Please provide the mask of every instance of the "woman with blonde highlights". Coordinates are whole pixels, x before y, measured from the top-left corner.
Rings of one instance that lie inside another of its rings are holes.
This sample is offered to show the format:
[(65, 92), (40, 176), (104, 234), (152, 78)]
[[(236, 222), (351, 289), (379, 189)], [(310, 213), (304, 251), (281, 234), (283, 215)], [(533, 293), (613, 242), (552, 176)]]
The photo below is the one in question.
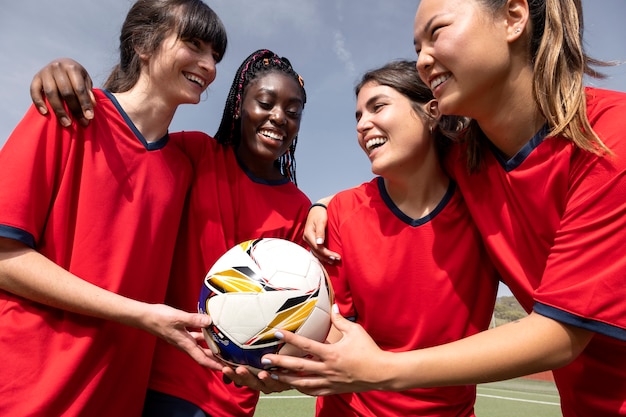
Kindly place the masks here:
[[(553, 369), (564, 416), (626, 416), (626, 257), (622, 254), (626, 245), (626, 125), (626, 93), (583, 87), (583, 76), (600, 76), (591, 66), (602, 63), (589, 58), (582, 48), (583, 20), (580, 0), (422, 0), (417, 10), (414, 31), (418, 73), (437, 98), (442, 115), (465, 115), (473, 120), (444, 163), (458, 184), (493, 262), (504, 281), (530, 315), (523, 319), (443, 346), (394, 354), (380, 350), (360, 327), (334, 315), (335, 326), (344, 332), (342, 341), (332, 345), (317, 344), (284, 331), (285, 340), (313, 354), (319, 361), (267, 355), (266, 363), (300, 372), (296, 374), (276, 372), (272, 378), (314, 395), (351, 391), (388, 390), (485, 382), (510, 378)], [(322, 247), (325, 223), (324, 209), (314, 210), (305, 234), (313, 249), (322, 256), (340, 256)]]

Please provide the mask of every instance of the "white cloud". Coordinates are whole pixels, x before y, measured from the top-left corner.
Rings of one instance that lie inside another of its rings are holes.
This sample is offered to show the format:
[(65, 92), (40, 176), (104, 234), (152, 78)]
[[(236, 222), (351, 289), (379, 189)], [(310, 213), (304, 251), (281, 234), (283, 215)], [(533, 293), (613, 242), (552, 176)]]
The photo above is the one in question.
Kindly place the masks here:
[(340, 31), (336, 31), (334, 37), (334, 43), (333, 50), (339, 60), (343, 63), (348, 74), (353, 79), (356, 75), (356, 71), (352, 55), (346, 46), (345, 37)]

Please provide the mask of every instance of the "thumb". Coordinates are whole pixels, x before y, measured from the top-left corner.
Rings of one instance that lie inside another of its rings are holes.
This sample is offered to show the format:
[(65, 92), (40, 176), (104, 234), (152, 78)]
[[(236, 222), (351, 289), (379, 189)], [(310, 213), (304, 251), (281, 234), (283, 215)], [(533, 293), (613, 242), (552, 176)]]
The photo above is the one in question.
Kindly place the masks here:
[(188, 319), (187, 327), (191, 327), (200, 328), (208, 327), (212, 322), (211, 317), (207, 314), (194, 313), (190, 313)]
[(337, 304), (333, 304), (330, 317), (331, 319), (331, 323), (335, 328), (343, 333), (348, 331), (349, 327), (352, 322), (340, 314)]

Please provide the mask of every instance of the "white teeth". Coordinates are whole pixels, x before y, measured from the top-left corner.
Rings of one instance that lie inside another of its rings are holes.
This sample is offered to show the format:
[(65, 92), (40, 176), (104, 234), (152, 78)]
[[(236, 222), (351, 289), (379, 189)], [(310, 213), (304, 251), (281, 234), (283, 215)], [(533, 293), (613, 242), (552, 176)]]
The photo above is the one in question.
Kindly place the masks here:
[(431, 82), (431, 87), (430, 85), (431, 90), (433, 90), (451, 77), (450, 76), (449, 74), (445, 74), (437, 77), (433, 80)]
[(274, 140), (283, 140), (283, 136), (277, 134), (277, 133), (267, 130), (261, 130), (259, 133)]
[(387, 142), (387, 138), (377, 137), (375, 138), (369, 139), (365, 144), (366, 149), (369, 151), (378, 146), (382, 145)]
[(191, 74), (188, 74), (186, 73), (184, 74), (187, 79), (198, 84), (202, 87), (204, 87), (205, 83), (206, 82), (202, 79)]

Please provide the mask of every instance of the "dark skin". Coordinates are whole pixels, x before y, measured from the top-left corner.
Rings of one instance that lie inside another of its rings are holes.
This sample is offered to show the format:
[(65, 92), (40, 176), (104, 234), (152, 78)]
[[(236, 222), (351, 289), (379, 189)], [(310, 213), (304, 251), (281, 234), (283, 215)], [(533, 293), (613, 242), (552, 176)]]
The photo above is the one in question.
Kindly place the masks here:
[[(30, 88), (31, 98), (41, 114), (48, 114), (48, 106), (44, 98), (48, 99), (49, 106), (56, 115), (60, 123), (65, 127), (70, 126), (74, 118), (80, 125), (87, 126), (93, 117), (93, 109), (96, 102), (92, 92), (93, 85), (92, 81), (84, 67), (69, 58), (61, 58), (52, 61), (38, 72), (33, 78)], [(65, 107), (64, 102), (70, 110), (69, 115)]]
[(293, 141), (299, 130), (304, 103), (300, 87), (293, 78), (278, 71), (271, 71), (253, 80), (246, 86), (238, 116), (241, 118), (241, 142), (237, 149), (237, 155), (247, 168), (257, 177), (272, 180), (282, 179), (282, 175), (273, 162), (286, 152)]
[[(260, 178), (275, 179), (282, 174), (274, 167), (273, 162), (288, 149), (299, 130), (304, 103), (300, 88), (296, 81), (280, 72), (269, 72), (251, 82), (246, 88), (239, 115), (242, 120), (242, 142), (247, 140), (247, 146), (239, 146), (237, 153), (246, 166)], [(35, 75), (31, 84), (31, 98), (41, 114), (47, 114), (50, 107), (64, 127), (68, 127), (75, 119), (81, 126), (87, 126), (93, 117), (95, 101), (92, 91), (93, 83), (85, 68), (77, 62), (68, 58), (60, 58), (49, 63)], [(232, 368), (226, 365), (222, 370), (224, 377), (224, 382), (249, 387), (266, 393), (279, 392), (291, 389), (290, 385), (272, 379), (268, 372), (263, 371), (257, 376), (244, 367)], [(203, 341), (202, 333), (196, 331), (193, 336), (198, 343)], [(211, 369), (219, 369), (219, 360), (215, 358), (215, 365)], [(205, 348), (205, 355), (212, 357), (211, 351)], [(250, 147), (256, 147), (254, 154), (249, 151)]]

